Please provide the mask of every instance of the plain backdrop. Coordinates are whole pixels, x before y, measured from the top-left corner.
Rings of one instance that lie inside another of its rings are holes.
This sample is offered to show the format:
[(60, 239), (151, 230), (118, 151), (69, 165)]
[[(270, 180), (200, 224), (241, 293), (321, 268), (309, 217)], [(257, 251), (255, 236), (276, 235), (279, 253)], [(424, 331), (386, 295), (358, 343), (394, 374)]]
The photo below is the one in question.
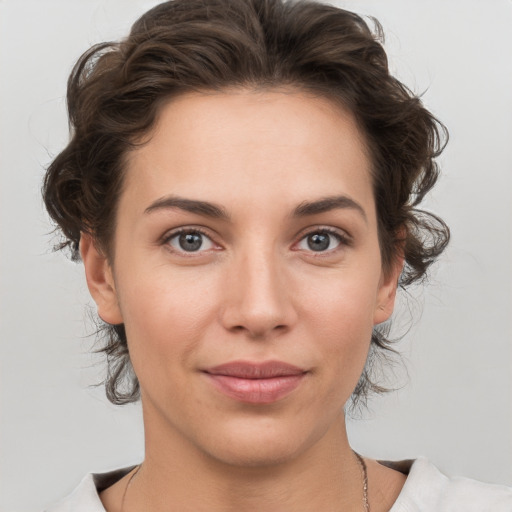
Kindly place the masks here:
[[(353, 446), (365, 455), (389, 460), (426, 455), (443, 470), (497, 483), (512, 483), (512, 333), (510, 320), (512, 312), (512, 196), (512, 2), (508, 0), (417, 0), (352, 0), (337, 4), (378, 18), (384, 26), (392, 70), (415, 92), (422, 93), (425, 104), (448, 126), (452, 139), (441, 160), (443, 174), (438, 186), (427, 202), (427, 207), (444, 217), (452, 229), (452, 244), (435, 269), (429, 286), (402, 300), (396, 323), (405, 331), (412, 313), (415, 319), (398, 347), (404, 355), (405, 368), (398, 366), (390, 379), (402, 389), (388, 396), (372, 400), (367, 411), (348, 424)], [(51, 251), (51, 226), (42, 207), (40, 189), (44, 168), (66, 143), (65, 82), (74, 62), (91, 44), (124, 36), (135, 18), (157, 2), (137, 0), (0, 0), (0, 340), (1, 415), (0, 422), (0, 511), (5, 512), (39, 511), (74, 488), (85, 473), (137, 463), (143, 456), (143, 435), (139, 405), (115, 407), (107, 402), (101, 387), (90, 387), (104, 375), (101, 360), (91, 354), (93, 324), (87, 318), (94, 309), (85, 287), (82, 267)]]

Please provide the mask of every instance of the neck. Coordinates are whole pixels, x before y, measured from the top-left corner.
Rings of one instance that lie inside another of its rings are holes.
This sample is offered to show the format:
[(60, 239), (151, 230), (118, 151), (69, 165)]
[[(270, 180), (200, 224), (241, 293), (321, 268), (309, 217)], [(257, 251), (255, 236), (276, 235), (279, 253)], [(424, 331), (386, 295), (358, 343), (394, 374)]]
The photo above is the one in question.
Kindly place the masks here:
[(139, 471), (131, 483), (127, 493), (125, 512), (136, 510), (149, 510), (156, 512), (167, 510), (170, 502), (177, 511), (255, 511), (264, 510), (270, 512), (288, 510), (299, 512), (313, 510), (362, 510), (363, 481), (359, 464), (348, 443), (343, 413), (333, 424), (331, 428), (299, 453), (280, 460), (264, 463), (236, 464), (228, 463), (199, 450), (190, 440), (172, 429), (147, 418), (147, 410), (145, 407), (146, 443), (146, 457)]

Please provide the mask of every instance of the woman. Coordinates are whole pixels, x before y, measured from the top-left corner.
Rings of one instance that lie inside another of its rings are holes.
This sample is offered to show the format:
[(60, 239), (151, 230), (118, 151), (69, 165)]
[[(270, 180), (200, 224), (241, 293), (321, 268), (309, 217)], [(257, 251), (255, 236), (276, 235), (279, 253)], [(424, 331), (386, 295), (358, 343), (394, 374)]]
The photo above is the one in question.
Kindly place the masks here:
[(420, 281), (448, 241), (448, 231), (441, 219), (415, 209), (438, 179), (435, 161), (443, 146), (443, 127), (400, 82), (389, 75), (384, 50), (362, 19), (348, 12), (314, 3), (283, 4), (277, 1), (186, 1), (167, 2), (144, 14), (123, 43), (98, 45), (81, 57), (70, 78), (67, 97), (74, 137), (48, 169), (44, 190), (46, 208), (63, 233), (75, 257), (83, 259), (88, 285), (106, 329), (110, 371), (106, 392), (114, 404), (142, 399), (146, 452), (142, 464), (103, 476), (87, 477), (75, 493), (54, 510), (158, 511), (163, 510), (393, 510), (511, 510), (511, 490), (462, 480), (448, 480), (424, 459), (410, 464), (383, 464), (360, 457), (348, 444), (344, 414), (344, 405), (381, 389), (371, 373), (373, 358), (389, 348), (385, 323), (392, 314), (397, 287)]

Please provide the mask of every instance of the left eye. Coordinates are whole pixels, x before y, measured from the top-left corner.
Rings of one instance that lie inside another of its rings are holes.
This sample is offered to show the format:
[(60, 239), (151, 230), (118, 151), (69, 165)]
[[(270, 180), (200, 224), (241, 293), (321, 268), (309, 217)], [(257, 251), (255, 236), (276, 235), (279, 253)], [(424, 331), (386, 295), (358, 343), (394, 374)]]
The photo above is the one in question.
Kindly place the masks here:
[(169, 238), (167, 243), (175, 250), (178, 252), (196, 252), (208, 250), (213, 248), (214, 244), (210, 238), (204, 234), (198, 231), (188, 231), (175, 234)]
[(323, 252), (335, 249), (342, 243), (342, 239), (341, 235), (329, 232), (321, 231), (310, 233), (299, 242), (298, 247), (301, 250), (305, 250), (317, 252)]

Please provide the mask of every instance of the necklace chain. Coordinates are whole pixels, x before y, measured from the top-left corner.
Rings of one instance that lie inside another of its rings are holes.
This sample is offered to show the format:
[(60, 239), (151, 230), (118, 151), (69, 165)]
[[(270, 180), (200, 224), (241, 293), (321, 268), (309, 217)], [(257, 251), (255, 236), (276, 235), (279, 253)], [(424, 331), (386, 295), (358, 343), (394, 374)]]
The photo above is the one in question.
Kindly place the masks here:
[(368, 481), (367, 468), (366, 464), (364, 460), (358, 453), (354, 451), (356, 457), (360, 466), (363, 479), (363, 502), (364, 512), (370, 512), (370, 507), (368, 497)]
[[(358, 453), (354, 451), (356, 457), (361, 470), (363, 482), (363, 502), (364, 512), (370, 512), (370, 507), (368, 499), (368, 483), (367, 468), (366, 464), (364, 460)], [(133, 479), (137, 475), (142, 465), (138, 465), (135, 470), (130, 477), (128, 481), (124, 490), (121, 503), (121, 507), (120, 511), (123, 512), (126, 495), (129, 487)]]

